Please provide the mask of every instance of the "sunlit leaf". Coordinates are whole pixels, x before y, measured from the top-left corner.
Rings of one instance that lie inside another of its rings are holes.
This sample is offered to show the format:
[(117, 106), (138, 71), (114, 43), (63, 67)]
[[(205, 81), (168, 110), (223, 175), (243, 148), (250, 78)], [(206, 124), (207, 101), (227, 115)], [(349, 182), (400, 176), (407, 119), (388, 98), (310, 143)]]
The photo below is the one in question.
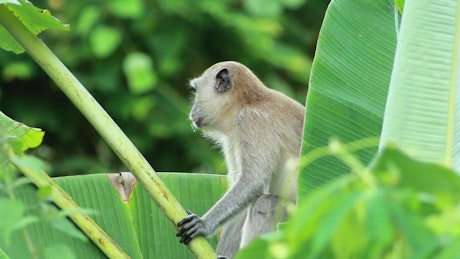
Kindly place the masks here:
[(18, 0), (0, 0), (0, 4), (10, 4), (21, 5), (20, 1)]
[(91, 47), (95, 55), (101, 58), (109, 57), (113, 52), (117, 49), (120, 44), (121, 40), (121, 35), (119, 31), (115, 28), (107, 26), (101, 26), (96, 27), (91, 33), (90, 38)]
[(25, 50), (4, 27), (0, 25), (0, 48), (1, 48), (7, 51), (11, 51), (17, 54), (23, 53)]
[[(6, 4), (5, 6), (7, 7), (6, 11), (12, 12), (16, 18), (22, 22), (32, 33), (37, 35), (41, 32), (50, 29), (69, 30), (69, 26), (63, 24), (50, 14), (48, 10), (35, 7), (31, 2), (23, 0), (17, 0), (19, 1), (11, 0), (2, 0), (0, 4)], [(4, 50), (11, 51), (17, 54), (24, 52), (24, 48), (16, 41), (6, 29), (6, 28), (0, 25), (0, 48), (3, 48)]]
[(133, 118), (134, 118), (139, 121), (144, 121), (150, 113), (152, 108), (155, 107), (156, 103), (155, 98), (152, 98), (152, 96), (145, 96), (140, 98), (133, 104), (132, 113)]
[(35, 34), (38, 34), (43, 31), (49, 29), (70, 30), (69, 26), (61, 23), (58, 19), (51, 15), (51, 14), (48, 10), (39, 8), (34, 6), (31, 2), (23, 0), (19, 0), (21, 3), (21, 5), (8, 5), (8, 7), (24, 24), (29, 30)]
[(398, 9), (399, 13), (401, 14), (403, 13), (405, 0), (395, 0), (395, 4)]
[(51, 186), (47, 186), (45, 187), (39, 188), (36, 193), (37, 197), (40, 201), (43, 201), (52, 200), (52, 188)]
[(269, 0), (247, 0), (243, 2), (246, 10), (251, 13), (255, 14), (256, 15), (270, 17), (274, 17), (278, 16), (281, 12), (283, 7), (279, 1)]
[(23, 62), (15, 62), (13, 63), (7, 64), (4, 68), (2, 72), (2, 76), (6, 81), (10, 81), (16, 79), (29, 79), (32, 75), (32, 71), (33, 71), (32, 67), (29, 63)]
[(107, 3), (107, 7), (109, 10), (111, 12), (117, 16), (123, 18), (138, 18), (141, 16), (145, 9), (144, 8), (144, 2), (140, 0), (132, 0), (128, 2), (129, 1), (119, 0), (112, 0)]
[(101, 14), (100, 13), (100, 9), (95, 6), (86, 6), (81, 12), (77, 23), (75, 27), (75, 31), (80, 34), (83, 35), (87, 35), (91, 29), (97, 22), (100, 18)]
[(128, 81), (128, 85), (132, 93), (139, 94), (147, 92), (155, 87), (158, 79), (155, 72), (153, 68), (153, 63), (151, 58), (146, 54), (139, 52), (134, 52), (127, 55), (123, 63), (123, 69)]
[(15, 121), (8, 117), (0, 111), (0, 136), (6, 139), (7, 143), (14, 148), (16, 152), (22, 152), (30, 148), (38, 147), (42, 141), (44, 133), (41, 129), (29, 127), (21, 123)]
[(1, 247), (0, 248), (0, 259), (10, 259), (10, 257), (5, 253)]
[(405, 9), (402, 17), (395, 60), (386, 107), (381, 139), (381, 147), (385, 146), (390, 141), (397, 142), (400, 148), (413, 157), (429, 162), (439, 163), (451, 168), (460, 173), (460, 133), (458, 129), (460, 120), (460, 97), (458, 93), (460, 89), (459, 79), (460, 69), (458, 62), (460, 58), (459, 29), (460, 14), (458, 1), (450, 0), (442, 0), (434, 2), (427, 0), (406, 0)]
[(295, 8), (302, 5), (303, 4), (309, 0), (281, 0), (280, 2), (285, 6), (291, 8)]

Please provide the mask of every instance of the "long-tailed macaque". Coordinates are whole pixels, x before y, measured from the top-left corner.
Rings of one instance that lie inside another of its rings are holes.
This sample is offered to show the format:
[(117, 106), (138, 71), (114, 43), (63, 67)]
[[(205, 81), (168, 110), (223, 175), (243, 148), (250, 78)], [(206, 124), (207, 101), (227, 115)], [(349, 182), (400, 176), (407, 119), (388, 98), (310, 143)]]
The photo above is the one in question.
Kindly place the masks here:
[(286, 218), (286, 203), (296, 202), (297, 186), (297, 160), (299, 156), (305, 112), (305, 108), (299, 103), (279, 92), (268, 88), (245, 66), (237, 62), (230, 61), (218, 63), (210, 67), (199, 77), (190, 81), (190, 85), (195, 91), (193, 106), (189, 115), (194, 126), (202, 129), (203, 133), (221, 146), (226, 162), (230, 187), (225, 194), (203, 217), (191, 214), (178, 223), (179, 231), (176, 235), (181, 237), (180, 243), (188, 244), (195, 236), (211, 236), (220, 226), (224, 225), (217, 250), (219, 256), (232, 258), (239, 248), (246, 246), (251, 240), (265, 233), (275, 230), (276, 224)]

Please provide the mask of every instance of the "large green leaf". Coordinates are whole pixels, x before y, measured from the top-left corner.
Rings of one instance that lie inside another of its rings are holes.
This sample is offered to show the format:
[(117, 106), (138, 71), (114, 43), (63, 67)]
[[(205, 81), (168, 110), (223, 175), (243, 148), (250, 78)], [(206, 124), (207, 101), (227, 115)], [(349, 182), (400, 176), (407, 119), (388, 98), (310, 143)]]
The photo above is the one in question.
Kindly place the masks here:
[[(303, 155), (318, 147), (326, 145), (331, 137), (335, 137), (343, 142), (347, 142), (380, 135), (384, 108), (393, 62), (395, 42), (394, 8), (390, 1), (380, 0), (376, 1), (358, 0), (336, 0), (331, 2), (326, 14), (321, 30), (311, 74), (310, 85), (306, 106), (307, 110), (302, 151)], [(325, 157), (301, 169), (301, 173), (299, 181), (299, 197), (304, 196), (320, 185), (349, 171), (337, 158)], [(358, 153), (359, 158), (366, 164), (375, 154), (377, 149), (371, 148)]]
[[(93, 216), (96, 222), (133, 258), (194, 258), (185, 246), (179, 243), (172, 225), (160, 211), (140, 184), (135, 185), (134, 189), (126, 202), (119, 194), (111, 183), (106, 175), (87, 175), (83, 176), (64, 177), (55, 179), (74, 199), (81, 207), (90, 209), (96, 212)], [(212, 175), (173, 173), (161, 173), (160, 177), (171, 189), (185, 207), (198, 214), (202, 214), (214, 204), (226, 189), (226, 182), (224, 177)], [(34, 245), (41, 253), (44, 248), (57, 244), (64, 244), (69, 246), (79, 258), (103, 258), (104, 254), (91, 242), (84, 242), (78, 239), (74, 238), (44, 222), (30, 224), (26, 229)], [(12, 241), (9, 245), (0, 240), (0, 247), (10, 258), (31, 258), (23, 232), (18, 231), (12, 235)], [(33, 186), (29, 185), (18, 188), (16, 193), (19, 199), (29, 206), (37, 204)], [(217, 244), (214, 238), (211, 243)]]
[(394, 67), (390, 87), (382, 132), (381, 146), (383, 146), (389, 141), (395, 141), (406, 152), (419, 159), (443, 164), (459, 171), (460, 167), (460, 94), (460, 83), (459, 79), (460, 71), (459, 63), (460, 53), (460, 15), (459, 2), (455, 0), (430, 1), (426, 0), (407, 0), (405, 4), (397, 47)]

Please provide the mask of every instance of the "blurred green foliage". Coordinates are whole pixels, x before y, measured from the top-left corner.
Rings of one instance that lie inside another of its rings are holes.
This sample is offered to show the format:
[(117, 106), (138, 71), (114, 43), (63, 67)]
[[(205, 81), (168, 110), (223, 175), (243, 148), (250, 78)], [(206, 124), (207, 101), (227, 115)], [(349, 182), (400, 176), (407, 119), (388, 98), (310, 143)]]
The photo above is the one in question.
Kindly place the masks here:
[[(48, 9), (63, 22), (70, 24), (71, 32), (48, 31), (40, 35), (44, 41), (81, 81), (109, 113), (146, 157), (157, 171), (178, 171), (212, 173), (225, 173), (225, 165), (217, 150), (197, 132), (192, 131), (188, 117), (191, 95), (187, 85), (188, 80), (198, 75), (212, 64), (225, 60), (235, 60), (246, 64), (270, 87), (282, 91), (303, 103), (306, 97), (310, 66), (323, 16), (329, 0), (298, 0), (266, 1), (258, 0), (192, 1), (180, 0), (158, 1), (123, 0), (87, 1), (48, 0), (44, 1), (33, 1), (36, 6)], [(0, 51), (0, 110), (16, 120), (43, 129), (46, 133), (43, 144), (34, 153), (53, 164), (52, 175), (67, 175), (91, 173), (104, 173), (125, 170), (121, 163), (83, 117), (47, 76), (26, 54), (16, 55), (10, 52)]]

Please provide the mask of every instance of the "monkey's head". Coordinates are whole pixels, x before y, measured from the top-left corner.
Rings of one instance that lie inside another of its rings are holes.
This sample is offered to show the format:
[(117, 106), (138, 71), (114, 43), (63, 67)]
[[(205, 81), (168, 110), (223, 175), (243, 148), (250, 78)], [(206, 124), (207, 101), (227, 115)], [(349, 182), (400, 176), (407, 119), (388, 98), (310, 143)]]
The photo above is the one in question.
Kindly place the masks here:
[(222, 131), (227, 127), (232, 126), (228, 124), (235, 123), (236, 112), (246, 103), (251, 102), (251, 99), (257, 98), (265, 87), (255, 75), (246, 67), (238, 62), (230, 61), (215, 64), (206, 70), (201, 76), (190, 81), (190, 87), (195, 91), (193, 103), (189, 118), (192, 122), (194, 127), (202, 128), (205, 130), (217, 130)]

